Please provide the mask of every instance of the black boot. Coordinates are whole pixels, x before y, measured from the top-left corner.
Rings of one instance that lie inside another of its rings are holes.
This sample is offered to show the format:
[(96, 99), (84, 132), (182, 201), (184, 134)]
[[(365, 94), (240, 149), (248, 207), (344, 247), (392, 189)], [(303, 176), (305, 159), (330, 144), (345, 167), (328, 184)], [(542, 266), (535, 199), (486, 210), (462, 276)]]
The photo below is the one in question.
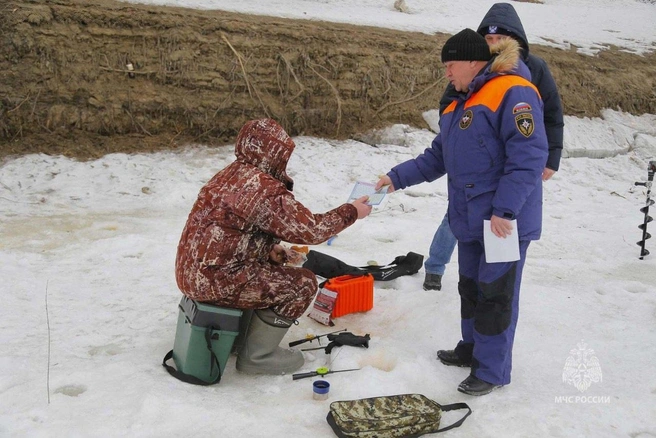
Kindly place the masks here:
[(437, 357), (444, 365), (463, 367), (470, 367), (472, 364), (473, 344), (460, 342), (454, 350), (437, 350)]
[(423, 285), (423, 290), (441, 290), (442, 287), (441, 282), (442, 275), (436, 274), (426, 273), (425, 278)]
[(502, 386), (486, 382), (478, 378), (473, 375), (469, 375), (458, 387), (458, 391), (467, 394), (475, 396), (479, 396), (487, 394), (498, 388)]
[(466, 367), (471, 367), (471, 359), (464, 359), (457, 355), (456, 350), (437, 350), (437, 357), (443, 364), (451, 366)]

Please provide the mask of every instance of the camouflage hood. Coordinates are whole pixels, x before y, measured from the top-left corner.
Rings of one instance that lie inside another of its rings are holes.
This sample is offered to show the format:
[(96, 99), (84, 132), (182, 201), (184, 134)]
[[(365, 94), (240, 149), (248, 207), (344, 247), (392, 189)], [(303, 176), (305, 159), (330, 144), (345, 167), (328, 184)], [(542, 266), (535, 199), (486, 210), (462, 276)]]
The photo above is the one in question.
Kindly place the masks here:
[(290, 157), (295, 147), (294, 142), (280, 125), (272, 119), (261, 119), (247, 122), (239, 132), (235, 147), (235, 154), (238, 161), (250, 164), (284, 183), (288, 190), (292, 190), (293, 180), (286, 174), (286, 168)]

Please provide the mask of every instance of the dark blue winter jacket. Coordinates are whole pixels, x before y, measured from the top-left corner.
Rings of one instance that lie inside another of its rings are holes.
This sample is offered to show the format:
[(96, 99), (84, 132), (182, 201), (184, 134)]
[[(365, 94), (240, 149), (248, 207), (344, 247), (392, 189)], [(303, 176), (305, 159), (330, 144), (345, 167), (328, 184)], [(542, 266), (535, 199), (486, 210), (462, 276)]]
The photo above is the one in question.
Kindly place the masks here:
[[(562, 103), (553, 77), (545, 61), (539, 57), (529, 53), (529, 44), (522, 23), (513, 6), (508, 3), (496, 3), (490, 9), (481, 22), (477, 30), (482, 36), (486, 35), (489, 26), (496, 26), (513, 32), (513, 38), (517, 40), (522, 48), (522, 59), (530, 70), (531, 76), (530, 80), (537, 87), (544, 104), (544, 121), (549, 147), (549, 155), (546, 166), (551, 169), (557, 171), (559, 167), (563, 145), (563, 133), (564, 127)], [(440, 102), (440, 114), (459, 93), (449, 84)]]
[(515, 40), (509, 39), (499, 44), (500, 51), (473, 80), (468, 93), (459, 95), (444, 111), (440, 119), (440, 132), (429, 147), (418, 157), (395, 166), (388, 174), (396, 190), (423, 182), (430, 182), (448, 173), (449, 217), (450, 227), (457, 239), (464, 242), (483, 239), (483, 220), (489, 220), (493, 214), (501, 218), (516, 219), (520, 240), (538, 240), (541, 233), (542, 207), (542, 184), (541, 175), (546, 163), (548, 149), (542, 113), (543, 107), (535, 86), (528, 81), (528, 70), (519, 59), (519, 45)]

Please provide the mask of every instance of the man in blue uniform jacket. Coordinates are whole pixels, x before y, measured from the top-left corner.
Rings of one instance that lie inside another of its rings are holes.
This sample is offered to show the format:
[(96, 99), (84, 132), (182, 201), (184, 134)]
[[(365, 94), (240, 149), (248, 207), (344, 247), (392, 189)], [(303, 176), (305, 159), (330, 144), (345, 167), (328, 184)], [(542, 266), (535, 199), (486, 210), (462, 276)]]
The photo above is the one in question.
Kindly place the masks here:
[[(392, 191), (435, 180), (447, 173), (449, 204), (447, 213), (451, 228), (458, 241), (459, 280), (458, 287), (461, 300), (461, 340), (454, 350), (440, 350), (437, 355), (444, 364), (471, 367), (471, 373), (458, 387), (459, 391), (473, 395), (482, 395), (510, 382), (513, 343), (518, 314), (520, 283), (529, 242), (540, 238), (542, 217), (542, 173), (549, 155), (543, 116), (543, 105), (536, 87), (530, 81), (530, 73), (520, 58), (520, 46), (514, 39), (506, 39), (489, 48), (484, 37), (469, 28), (448, 39), (441, 51), (441, 59), (446, 68), (446, 77), (460, 94), (445, 109), (440, 120), (440, 133), (421, 155), (396, 166), (378, 181), (377, 189), (387, 184)], [(503, 239), (513, 232), (518, 233), (520, 258), (516, 261), (488, 263), (485, 258), (484, 235), (484, 220), (488, 220), (492, 233)], [(517, 229), (513, 230), (514, 219)]]

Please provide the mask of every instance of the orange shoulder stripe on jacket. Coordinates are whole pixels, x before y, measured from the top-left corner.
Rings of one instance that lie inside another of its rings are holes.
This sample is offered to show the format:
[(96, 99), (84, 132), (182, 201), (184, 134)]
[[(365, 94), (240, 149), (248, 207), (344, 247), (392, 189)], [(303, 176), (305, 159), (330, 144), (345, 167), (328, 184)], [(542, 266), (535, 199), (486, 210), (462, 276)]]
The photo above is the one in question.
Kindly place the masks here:
[(491, 111), (496, 112), (508, 89), (513, 86), (526, 86), (532, 88), (539, 95), (537, 88), (529, 81), (519, 76), (513, 75), (502, 75), (494, 78), (487, 82), (483, 88), (469, 98), (465, 103), (465, 109), (477, 105), (482, 105), (488, 107)]
[(451, 101), (451, 102), (445, 109), (442, 114), (446, 114), (450, 112), (454, 111), (457, 104), (457, 99), (455, 99)]

